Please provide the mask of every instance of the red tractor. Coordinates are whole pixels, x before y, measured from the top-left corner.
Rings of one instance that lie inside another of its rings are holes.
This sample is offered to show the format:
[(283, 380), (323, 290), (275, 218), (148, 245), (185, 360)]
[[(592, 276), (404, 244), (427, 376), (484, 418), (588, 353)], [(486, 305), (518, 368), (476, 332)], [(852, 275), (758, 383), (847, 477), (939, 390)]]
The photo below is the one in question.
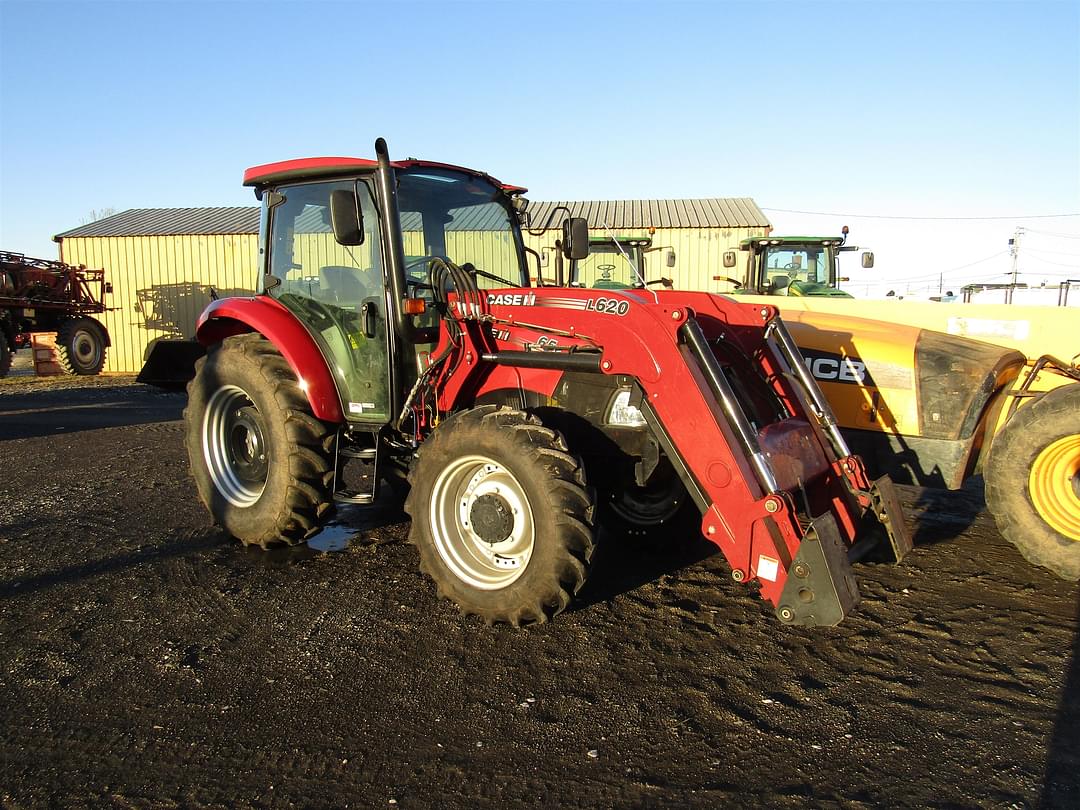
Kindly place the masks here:
[[(298, 544), (317, 532), (336, 501), (371, 502), (386, 470), (408, 471), (411, 541), (419, 547), (422, 568), (461, 609), (491, 622), (542, 622), (565, 608), (586, 579), (600, 523), (614, 542), (622, 531), (672, 532), (687, 509), (696, 509), (695, 525), (725, 554), (736, 582), (755, 583), (785, 624), (834, 625), (859, 602), (849, 559), (884, 529), (896, 560), (912, 545), (890, 480), (868, 481), (860, 460), (849, 452), (826, 403), (774, 308), (703, 293), (642, 290), (598, 290), (530, 284), (529, 261), (520, 230), (527, 206), (523, 190), (471, 169), (412, 159), (392, 162), (380, 138), (376, 160), (319, 157), (252, 167), (243, 179), (262, 201), (261, 281), (257, 295), (213, 301), (200, 318), (196, 336), (207, 352), (187, 390), (186, 443), (197, 487), (214, 520), (248, 545)], [(566, 258), (583, 258), (589, 249), (585, 220), (567, 219), (562, 243)], [(374, 464), (369, 491), (347, 491), (343, 469), (352, 458)]]
[(97, 375), (102, 369), (110, 339), (105, 326), (91, 315), (106, 312), (105, 295), (112, 292), (111, 284), (105, 280), (105, 270), (68, 265), (62, 262), (28, 257), (18, 253), (0, 252), (0, 378), (10, 370), (14, 351), (28, 343), (28, 332), (57, 331), (56, 343), (60, 365), (70, 374)]

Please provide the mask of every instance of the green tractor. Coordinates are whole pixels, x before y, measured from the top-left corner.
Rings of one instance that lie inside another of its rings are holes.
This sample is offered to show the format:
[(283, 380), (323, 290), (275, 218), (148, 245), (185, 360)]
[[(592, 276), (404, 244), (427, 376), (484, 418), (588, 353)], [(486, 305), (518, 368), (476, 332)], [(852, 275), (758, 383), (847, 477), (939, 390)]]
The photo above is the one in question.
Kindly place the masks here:
[[(735, 286), (734, 294), (853, 298), (850, 294), (840, 289), (838, 284), (846, 279), (839, 275), (839, 258), (841, 253), (858, 251), (859, 247), (845, 244), (849, 229), (844, 225), (841, 237), (813, 236), (764, 236), (745, 239), (740, 244), (740, 251), (746, 252), (745, 271), (741, 279), (724, 276), (714, 276), (714, 280), (727, 282)], [(725, 252), (722, 263), (725, 268), (736, 268), (739, 262), (734, 250)], [(865, 250), (862, 254), (862, 268), (872, 268), (874, 263), (873, 253)]]
[(589, 241), (589, 255), (582, 259), (571, 259), (569, 269), (569, 285), (573, 286), (600, 289), (623, 290), (658, 285), (668, 288), (673, 286), (672, 279), (663, 277), (649, 279), (646, 273), (646, 254), (664, 250), (665, 267), (671, 268), (675, 266), (675, 251), (668, 247), (653, 247), (651, 236), (612, 236), (590, 236)]

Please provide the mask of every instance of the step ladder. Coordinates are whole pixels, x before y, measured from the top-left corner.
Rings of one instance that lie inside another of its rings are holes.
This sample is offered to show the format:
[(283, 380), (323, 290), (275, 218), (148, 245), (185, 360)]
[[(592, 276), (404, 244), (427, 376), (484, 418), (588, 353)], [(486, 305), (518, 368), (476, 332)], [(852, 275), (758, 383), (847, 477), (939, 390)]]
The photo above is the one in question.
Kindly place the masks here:
[[(364, 432), (347, 434), (343, 431), (339, 431), (335, 445), (335, 465), (334, 500), (339, 503), (360, 504), (371, 504), (377, 499), (379, 484), (379, 451), (380, 441), (378, 432)], [(345, 488), (342, 479), (343, 468), (353, 460), (371, 461), (371, 490), (353, 491)]]

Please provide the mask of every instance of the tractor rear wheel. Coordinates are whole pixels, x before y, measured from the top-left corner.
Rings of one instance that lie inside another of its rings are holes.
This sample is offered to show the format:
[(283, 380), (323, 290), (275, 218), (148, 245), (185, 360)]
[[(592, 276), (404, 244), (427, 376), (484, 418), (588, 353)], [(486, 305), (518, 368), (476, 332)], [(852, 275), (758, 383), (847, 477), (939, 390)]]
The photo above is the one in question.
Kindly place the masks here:
[(506, 622), (516, 625), (544, 621), (562, 611), (585, 582), (594, 547), (593, 500), (585, 482), (583, 469), (559, 433), (543, 426), (537, 418), (513, 409), (491, 405), (462, 412), (441, 423), (422, 445), (410, 477), (411, 488), (405, 507), (412, 520), (409, 540), (419, 548), (422, 570), (436, 582), (440, 594), (457, 603), (463, 613), (476, 614), (489, 623)]
[(1004, 536), (1013, 543), (1030, 562), (1047, 568), (1068, 581), (1080, 580), (1080, 384), (1071, 384), (1050, 391), (1031, 404), (1020, 408), (994, 439), (987, 462), (986, 491), (987, 504)]
[(321, 520), (332, 506), (334, 432), (314, 417), (291, 367), (269, 341), (256, 333), (228, 337), (196, 363), (196, 375), (188, 386), (188, 405), (185, 410), (186, 444), (191, 470), (200, 495), (215, 522), (247, 545), (266, 547), (298, 544), (317, 531)]
[(66, 373), (76, 375), (98, 375), (105, 364), (107, 340), (104, 328), (92, 318), (82, 317), (64, 320), (59, 325), (56, 344), (59, 363)]

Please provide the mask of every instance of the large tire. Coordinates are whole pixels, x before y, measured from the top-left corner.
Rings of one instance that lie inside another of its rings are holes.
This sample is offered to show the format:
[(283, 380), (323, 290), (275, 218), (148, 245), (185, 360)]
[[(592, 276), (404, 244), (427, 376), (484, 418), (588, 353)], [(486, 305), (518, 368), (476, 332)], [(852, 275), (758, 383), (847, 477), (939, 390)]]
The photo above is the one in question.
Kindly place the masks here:
[(666, 544), (688, 536), (699, 527), (700, 517), (695, 504), (670, 463), (664, 458), (644, 488), (631, 481), (608, 490), (602, 490), (599, 495), (601, 525), (605, 531), (617, 537), (633, 539), (649, 544)]
[(1031, 562), (1049, 569), (1064, 579), (1072, 581), (1080, 579), (1080, 384), (1071, 384), (1050, 391), (1032, 404), (1021, 407), (994, 439), (987, 462), (986, 501), (1002, 533)]
[(96, 375), (100, 373), (104, 365), (106, 357), (107, 339), (104, 328), (91, 317), (69, 318), (61, 322), (58, 329), (56, 345), (59, 364), (69, 375)]
[(515, 625), (544, 621), (562, 611), (585, 582), (594, 547), (593, 502), (580, 462), (570, 454), (561, 434), (543, 426), (537, 418), (506, 407), (488, 405), (459, 413), (438, 426), (421, 447), (410, 478), (411, 488), (405, 507), (411, 518), (410, 540), (419, 548), (422, 570), (436, 582), (440, 595), (457, 603), (463, 613), (478, 615), (488, 623), (505, 622)]
[(185, 410), (186, 444), (192, 473), (199, 493), (213, 520), (247, 545), (266, 547), (299, 544), (318, 530), (322, 519), (332, 506), (334, 432), (314, 416), (290, 366), (271, 343), (256, 333), (228, 337), (196, 363), (196, 375), (188, 386), (188, 404)]

